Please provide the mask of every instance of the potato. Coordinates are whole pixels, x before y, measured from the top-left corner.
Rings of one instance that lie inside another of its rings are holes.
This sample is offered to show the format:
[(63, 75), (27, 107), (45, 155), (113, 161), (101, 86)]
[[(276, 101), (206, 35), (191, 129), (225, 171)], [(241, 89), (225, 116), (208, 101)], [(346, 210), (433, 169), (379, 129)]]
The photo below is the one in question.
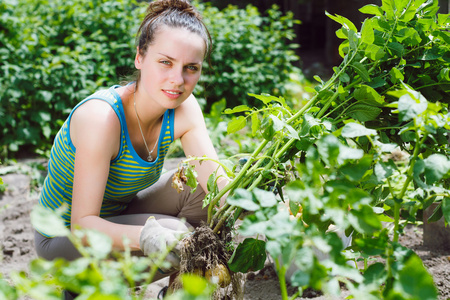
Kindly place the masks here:
[(206, 278), (210, 281), (216, 283), (221, 287), (223, 288), (227, 286), (231, 283), (231, 277), (228, 270), (226, 266), (222, 264), (217, 265), (211, 269), (207, 270), (205, 273), (205, 278)]

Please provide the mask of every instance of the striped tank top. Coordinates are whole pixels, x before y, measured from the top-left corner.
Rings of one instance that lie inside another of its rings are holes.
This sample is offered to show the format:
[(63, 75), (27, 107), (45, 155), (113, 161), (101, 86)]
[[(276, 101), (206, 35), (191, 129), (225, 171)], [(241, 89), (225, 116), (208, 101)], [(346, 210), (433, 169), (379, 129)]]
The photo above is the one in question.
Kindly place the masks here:
[[(110, 169), (100, 213), (100, 217), (108, 217), (120, 214), (138, 191), (145, 189), (155, 183), (160, 177), (166, 153), (173, 140), (174, 116), (174, 110), (170, 109), (165, 112), (158, 143), (158, 152), (156, 160), (152, 162), (145, 161), (137, 154), (132, 146), (128, 132), (121, 98), (115, 90), (118, 85), (99, 91), (83, 100), (74, 108), (56, 136), (51, 151), (48, 167), (48, 171), (39, 200), (39, 204), (47, 208), (55, 210), (63, 205), (68, 206), (62, 216), (67, 227), (70, 226), (74, 168), (75, 154), (76, 150), (70, 138), (70, 123), (73, 112), (82, 104), (91, 99), (101, 99), (110, 104), (118, 116), (121, 126), (120, 150), (116, 158), (110, 162)], [(52, 237), (44, 232), (39, 232), (44, 236)]]

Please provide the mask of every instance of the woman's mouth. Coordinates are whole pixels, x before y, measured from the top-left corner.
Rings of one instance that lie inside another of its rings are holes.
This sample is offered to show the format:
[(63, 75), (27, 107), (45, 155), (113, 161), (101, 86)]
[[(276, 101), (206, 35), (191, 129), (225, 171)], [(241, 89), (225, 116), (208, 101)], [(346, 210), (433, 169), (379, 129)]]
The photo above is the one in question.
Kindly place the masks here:
[(175, 90), (162, 90), (165, 95), (172, 99), (175, 99), (179, 97), (182, 93), (181, 91)]

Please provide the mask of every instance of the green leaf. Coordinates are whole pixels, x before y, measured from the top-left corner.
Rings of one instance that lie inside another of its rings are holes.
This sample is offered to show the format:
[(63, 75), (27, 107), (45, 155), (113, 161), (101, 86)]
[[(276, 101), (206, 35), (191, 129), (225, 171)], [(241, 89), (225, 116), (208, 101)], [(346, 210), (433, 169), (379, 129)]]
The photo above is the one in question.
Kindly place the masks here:
[(390, 72), (389, 72), (392, 83), (396, 84), (404, 80), (404, 76), (397, 68), (393, 67)]
[(446, 223), (450, 223), (450, 198), (446, 197), (442, 200), (442, 209), (443, 215), (446, 221)]
[(425, 175), (427, 184), (432, 184), (442, 179), (444, 175), (448, 174), (450, 170), (450, 163), (447, 158), (447, 157), (441, 154), (433, 154), (423, 160), (425, 167)]
[[(209, 299), (207, 298), (201, 298), (200, 296), (207, 294), (209, 294), (212, 288), (210, 287), (208, 282), (205, 278), (195, 275), (187, 273), (181, 275), (181, 280), (183, 284), (183, 289), (188, 295), (184, 296), (184, 298), (189, 299)], [(181, 299), (181, 297), (179, 298), (174, 298), (177, 299)]]
[(248, 93), (248, 95), (256, 98), (257, 99), (262, 101), (266, 105), (274, 101), (282, 104), (285, 104), (285, 100), (281, 97), (276, 97), (269, 94), (263, 94), (259, 95), (250, 93)]
[(329, 164), (331, 164), (335, 162), (339, 154), (340, 148), (340, 144), (338, 140), (335, 136), (331, 135), (327, 135), (319, 140), (317, 143), (318, 151), (323, 160)]
[(260, 203), (261, 207), (271, 207), (275, 206), (278, 202), (276, 198), (274, 193), (269, 191), (262, 190), (257, 188), (255, 188), (252, 192), (254, 196), (257, 200)]
[(351, 50), (356, 51), (357, 51), (358, 47), (359, 47), (360, 41), (359, 37), (357, 33), (351, 30), (349, 31), (348, 32), (348, 39), (350, 47)]
[(378, 182), (382, 183), (386, 179), (390, 177), (394, 172), (396, 169), (395, 163), (391, 160), (387, 161), (389, 162), (377, 162), (374, 167), (374, 174)]
[(249, 111), (251, 111), (251, 108), (246, 105), (240, 105), (235, 107), (232, 109), (228, 109), (230, 108), (225, 109), (224, 114), (230, 114), (242, 112)]
[(366, 82), (370, 82), (371, 80), (369, 73), (363, 64), (355, 61), (356, 62), (352, 62), (350, 65), (361, 78), (362, 80)]
[(369, 44), (365, 51), (367, 57), (368, 56), (371, 60), (376, 61), (381, 59), (384, 57), (385, 53), (383, 50), (383, 48), (375, 44)]
[(261, 270), (264, 266), (266, 258), (266, 252), (265, 247), (266, 243), (262, 240), (251, 238), (246, 238), (242, 243), (238, 245), (233, 254), (228, 262), (228, 265), (231, 271), (236, 272), (240, 272), (245, 273), (253, 271)]
[(405, 10), (404, 10), (402, 15), (400, 18), (401, 21), (405, 23), (406, 23), (412, 20), (416, 14), (416, 5), (412, 4)]
[(355, 25), (348, 19), (342, 16), (338, 15), (333, 16), (327, 12), (325, 12), (326, 15), (333, 20), (342, 25), (345, 29), (353, 31), (355, 33), (359, 32), (358, 31)]
[(194, 193), (196, 190), (198, 185), (197, 176), (198, 176), (194, 165), (189, 164), (188, 166), (184, 168), (185, 176), (186, 174), (187, 180), (186, 185), (190, 187), (191, 189), (191, 193)]
[(87, 230), (86, 234), (89, 245), (86, 249), (90, 255), (95, 258), (100, 259), (104, 259), (109, 255), (112, 250), (112, 239), (105, 234), (97, 231), (91, 230)]
[(30, 217), (34, 228), (38, 231), (43, 232), (51, 236), (67, 236), (70, 234), (70, 230), (65, 226), (65, 222), (61, 216), (66, 210), (67, 208), (66, 206), (62, 206), (55, 211), (46, 208), (41, 205), (37, 205), (32, 209)]
[(356, 99), (367, 104), (374, 106), (383, 106), (385, 102), (383, 97), (373, 88), (367, 85), (361, 85), (361, 86), (356, 89), (355, 88), (354, 95), (355, 99)]
[(423, 55), (418, 59), (426, 61), (436, 60), (440, 58), (441, 56), (437, 51), (437, 49), (433, 48), (432, 49), (428, 49), (424, 51)]
[(395, 13), (395, 5), (394, 0), (382, 0), (382, 5), (381, 7), (382, 9), (386, 14), (387, 19), (394, 19)]
[(378, 262), (371, 265), (366, 269), (364, 273), (365, 283), (367, 285), (373, 284), (376, 286), (380, 286), (385, 283), (385, 281), (387, 277), (387, 272), (385, 269), (384, 264)]
[(263, 138), (267, 140), (271, 141), (276, 133), (276, 129), (274, 128), (275, 124), (274, 125), (274, 120), (271, 116), (270, 118), (271, 114), (269, 117), (264, 118), (261, 125), (262, 133)]
[(243, 189), (236, 189), (236, 190), (233, 195), (227, 198), (227, 203), (228, 203), (235, 206), (240, 207), (249, 211), (255, 211), (259, 209), (261, 207), (254, 201), (253, 196), (253, 195), (250, 191)]
[(419, 34), (415, 29), (407, 27), (400, 30), (398, 33), (397, 41), (407, 46), (417, 46), (421, 43), (422, 39)]
[(442, 203), (440, 203), (434, 210), (430, 216), (428, 217), (427, 221), (428, 223), (435, 222), (439, 221), (442, 217), (443, 216)]
[(358, 121), (363, 122), (374, 120), (375, 120), (382, 111), (380, 108), (374, 106), (362, 104), (356, 104), (351, 107), (347, 112), (347, 114), (353, 118)]
[(343, 163), (347, 160), (351, 160), (360, 159), (363, 157), (364, 151), (361, 149), (357, 149), (341, 144), (339, 148), (339, 154), (337, 158), (338, 164), (342, 164)]
[(345, 165), (339, 168), (339, 170), (351, 180), (353, 181), (357, 181), (361, 180), (367, 171), (370, 167), (372, 163), (372, 157), (370, 156), (366, 156), (361, 159), (361, 160), (354, 163), (353, 162), (345, 164)]
[(382, 228), (381, 222), (379, 220), (372, 207), (366, 205), (362, 205), (359, 210), (350, 210), (348, 217), (349, 222), (355, 229), (357, 231), (362, 234), (370, 234)]
[(392, 56), (393, 55), (398, 57), (402, 57), (404, 52), (404, 48), (402, 44), (395, 42), (390, 42), (387, 46), (388, 49)]
[(361, 30), (361, 41), (366, 44), (370, 45), (373, 44), (374, 40), (375, 40), (374, 31), (372, 24), (370, 19), (365, 19), (365, 21), (363, 23)]
[(372, 136), (377, 135), (377, 134), (376, 130), (366, 128), (366, 127), (360, 124), (352, 122), (353, 123), (348, 123), (342, 128), (342, 132), (341, 133), (343, 137), (349, 138), (353, 138), (363, 136)]
[(359, 238), (357, 237), (353, 240), (353, 244), (357, 247), (353, 247), (355, 251), (359, 251), (360, 248), (365, 254), (373, 256), (380, 255), (386, 252), (386, 248), (388, 245), (387, 237), (383, 235), (382, 235), (378, 237)]
[(438, 79), (440, 81), (450, 81), (450, 69), (448, 68), (444, 68), (439, 72)]
[(428, 105), (427, 101), (420, 93), (416, 92), (408, 92), (400, 97), (398, 102), (399, 120), (402, 121), (407, 121), (412, 119), (416, 117), (427, 109)]
[(257, 114), (255, 113), (251, 115), (251, 119), (252, 123), (251, 124), (252, 132), (252, 136), (255, 136), (259, 129), (260, 129), (261, 123), (260, 119), (259, 119)]
[(227, 130), (228, 133), (234, 133), (242, 129), (246, 126), (246, 118), (243, 116), (239, 116), (235, 118), (234, 118), (228, 123)]
[(403, 267), (398, 273), (398, 280), (394, 281), (394, 290), (400, 294), (404, 298), (412, 300), (434, 300), (438, 298), (438, 293), (433, 281), (433, 277), (429, 274), (420, 258), (416, 254), (412, 254), (410, 258), (406, 262)]
[(378, 16), (382, 16), (383, 15), (383, 11), (379, 6), (372, 4), (368, 4), (358, 10), (361, 12), (361, 13), (374, 15)]

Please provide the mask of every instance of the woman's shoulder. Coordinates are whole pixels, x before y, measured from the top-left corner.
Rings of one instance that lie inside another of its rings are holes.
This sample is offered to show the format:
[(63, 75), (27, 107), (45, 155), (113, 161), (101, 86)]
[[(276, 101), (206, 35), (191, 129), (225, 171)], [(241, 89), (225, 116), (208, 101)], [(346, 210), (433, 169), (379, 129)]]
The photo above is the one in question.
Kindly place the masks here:
[(118, 117), (114, 110), (109, 103), (99, 99), (94, 98), (80, 105), (74, 112), (71, 120), (70, 129), (70, 134), (74, 145), (80, 144), (83, 140), (100, 141), (101, 140), (107, 143), (115, 144), (120, 136), (120, 131), (121, 125)]
[(176, 118), (178, 114), (179, 117), (190, 117), (190, 119), (195, 116), (201, 116), (203, 119), (203, 116), (201, 108), (197, 100), (193, 94), (191, 94), (180, 106), (175, 109), (175, 114)]
[(202, 111), (200, 106), (197, 100), (194, 95), (190, 95), (180, 106), (175, 109), (175, 138), (179, 138), (185, 133), (199, 126), (204, 126), (204, 119)]

